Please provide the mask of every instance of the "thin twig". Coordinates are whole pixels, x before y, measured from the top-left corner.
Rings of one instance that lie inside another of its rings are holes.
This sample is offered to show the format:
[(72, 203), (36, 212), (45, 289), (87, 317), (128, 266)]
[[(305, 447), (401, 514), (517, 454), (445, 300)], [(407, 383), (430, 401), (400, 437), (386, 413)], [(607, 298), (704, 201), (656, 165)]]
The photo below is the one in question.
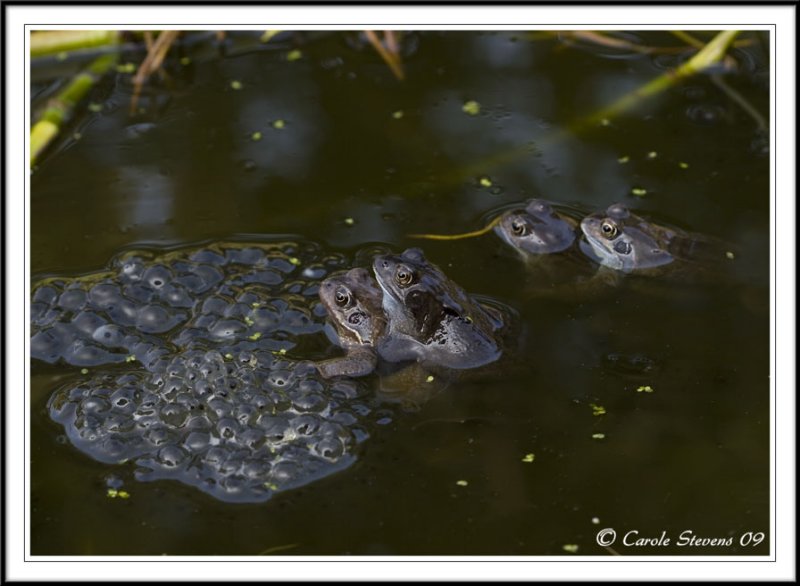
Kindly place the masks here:
[(368, 40), (391, 70), (397, 79), (401, 81), (405, 78), (404, 72), (397, 52), (390, 52), (378, 38), (374, 31), (370, 30), (365, 30), (364, 32)]

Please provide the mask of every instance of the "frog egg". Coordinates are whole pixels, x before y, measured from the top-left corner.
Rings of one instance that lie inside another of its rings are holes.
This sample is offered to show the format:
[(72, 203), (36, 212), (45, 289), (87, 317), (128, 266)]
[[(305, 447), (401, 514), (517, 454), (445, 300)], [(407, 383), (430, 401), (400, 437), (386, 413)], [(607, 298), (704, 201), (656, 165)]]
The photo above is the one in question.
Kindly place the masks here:
[(202, 293), (209, 289), (224, 279), (224, 274), (216, 268), (208, 265), (198, 265), (192, 269), (193, 274), (200, 279), (201, 283), (198, 288), (190, 289), (193, 293)]
[(178, 307), (189, 308), (193, 307), (195, 302), (193, 299), (185, 289), (179, 285), (167, 284), (160, 289), (159, 298), (164, 302), (168, 304), (172, 307)]
[(125, 330), (120, 326), (113, 324), (107, 324), (99, 327), (92, 333), (92, 339), (106, 347), (112, 348), (125, 347), (124, 343), (126, 336)]
[(139, 283), (132, 283), (134, 284), (129, 284), (124, 287), (123, 292), (124, 297), (129, 299), (140, 305), (148, 303), (155, 299), (156, 293), (151, 288)]
[(167, 445), (159, 450), (156, 456), (157, 463), (166, 468), (176, 468), (184, 463), (188, 460), (188, 453), (177, 445)]
[(156, 447), (162, 446), (166, 446), (174, 440), (174, 433), (162, 426), (151, 426), (144, 434), (144, 438), (151, 444)]
[(274, 370), (269, 373), (268, 382), (273, 389), (286, 389), (291, 386), (291, 384), (294, 380), (293, 373), (289, 370)]
[(170, 314), (165, 308), (155, 305), (147, 305), (139, 309), (137, 315), (136, 328), (146, 333), (161, 333), (166, 332), (185, 319), (185, 314), (181, 313)]
[(68, 289), (61, 294), (58, 300), (58, 306), (66, 310), (73, 311), (78, 311), (84, 307), (87, 300), (87, 293), (81, 289)]
[(79, 412), (83, 414), (99, 414), (111, 410), (111, 404), (106, 400), (102, 398), (93, 396), (89, 396), (80, 403)]
[(40, 286), (33, 292), (32, 299), (33, 302), (38, 302), (43, 303), (49, 306), (53, 304), (59, 297), (59, 291), (53, 287), (49, 286)]
[(312, 449), (316, 454), (325, 459), (331, 461), (336, 461), (344, 454), (345, 450), (344, 446), (338, 438), (334, 437), (326, 437), (314, 444)]
[(245, 429), (238, 434), (237, 440), (239, 444), (248, 448), (253, 451), (259, 449), (265, 442), (264, 432), (254, 428), (248, 428), (250, 429)]
[(140, 280), (144, 272), (144, 264), (140, 259), (132, 258), (122, 263), (120, 270), (120, 276), (123, 282), (137, 281)]
[(320, 422), (318, 418), (310, 414), (304, 414), (293, 418), (290, 425), (297, 435), (302, 436), (310, 436), (317, 432), (320, 426)]
[(81, 340), (77, 340), (66, 346), (63, 352), (63, 358), (70, 364), (78, 366), (95, 366), (105, 364), (124, 362), (126, 357), (125, 354), (117, 354), (111, 353), (104, 349)]
[(99, 283), (91, 288), (88, 295), (90, 303), (95, 307), (101, 309), (105, 309), (118, 303), (122, 298), (122, 294), (120, 289), (117, 285), (109, 283)]
[(322, 412), (328, 405), (328, 401), (323, 395), (318, 393), (309, 392), (307, 393), (297, 393), (292, 395), (292, 404), (298, 412)]
[(188, 418), (188, 411), (185, 407), (173, 403), (169, 403), (162, 407), (160, 411), (160, 419), (168, 426), (174, 428), (179, 428), (183, 426)]
[(288, 419), (284, 417), (274, 416), (269, 414), (265, 414), (260, 416), (257, 422), (258, 427), (263, 430), (268, 441), (273, 442), (280, 442), (285, 439), (290, 426), (290, 423)]
[(142, 282), (145, 283), (154, 289), (160, 289), (172, 281), (173, 276), (170, 270), (163, 266), (159, 265), (154, 265), (145, 270), (142, 276)]
[(30, 344), (31, 357), (50, 363), (57, 361), (62, 355), (65, 345), (63, 338), (57, 335), (52, 331), (48, 330), (43, 330), (38, 332), (31, 337)]
[(302, 276), (308, 279), (315, 280), (321, 280), (326, 276), (327, 272), (326, 268), (317, 264), (311, 265), (304, 268), (301, 273)]
[(109, 398), (109, 400), (115, 412), (133, 414), (137, 407), (137, 395), (139, 392), (135, 387), (123, 387), (116, 390)]
[(138, 312), (137, 306), (132, 302), (123, 298), (122, 297), (119, 301), (112, 305), (107, 306), (105, 310), (106, 314), (113, 323), (122, 326), (128, 326), (133, 325), (136, 323)]
[(81, 311), (80, 313), (76, 314), (70, 322), (76, 332), (91, 337), (95, 330), (107, 323), (106, 320), (97, 314), (91, 311)]
[(279, 487), (295, 480), (300, 475), (301, 469), (297, 463), (290, 460), (283, 460), (273, 465), (273, 466), (269, 475), (271, 483), (279, 486)]
[(271, 464), (263, 459), (247, 459), (242, 464), (242, 474), (248, 478), (253, 479), (260, 479), (266, 477), (270, 472), (271, 468)]
[(208, 410), (211, 415), (215, 416), (216, 420), (222, 419), (231, 415), (232, 409), (230, 404), (226, 401), (216, 397), (208, 401)]
[(216, 427), (217, 435), (220, 439), (229, 440), (233, 440), (240, 431), (241, 426), (239, 424), (233, 417), (225, 417), (218, 420)]
[(255, 265), (263, 261), (265, 257), (264, 251), (256, 248), (246, 248), (244, 249), (230, 249), (226, 251), (225, 257), (228, 262), (249, 265)]
[(104, 431), (108, 433), (125, 434), (135, 429), (136, 423), (132, 418), (126, 414), (116, 413), (112, 412), (104, 416), (101, 420), (101, 426)]
[(211, 296), (205, 299), (202, 305), (201, 313), (204, 314), (224, 315), (230, 303), (229, 301), (219, 296)]

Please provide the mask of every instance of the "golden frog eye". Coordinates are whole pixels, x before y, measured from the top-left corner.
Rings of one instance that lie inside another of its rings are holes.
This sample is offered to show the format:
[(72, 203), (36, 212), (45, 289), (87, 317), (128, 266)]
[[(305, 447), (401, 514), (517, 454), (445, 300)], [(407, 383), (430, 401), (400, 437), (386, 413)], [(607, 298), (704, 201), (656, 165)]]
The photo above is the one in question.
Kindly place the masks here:
[(609, 239), (613, 239), (617, 235), (618, 231), (617, 226), (613, 223), (609, 221), (604, 221), (601, 225), (601, 230), (604, 236)]
[(350, 297), (347, 291), (340, 288), (335, 294), (335, 300), (338, 305), (343, 306), (347, 305), (350, 299)]
[(396, 276), (396, 280), (401, 286), (405, 286), (410, 285), (413, 281), (413, 272), (407, 268), (402, 266), (397, 269)]
[(514, 220), (511, 224), (511, 228), (513, 233), (517, 236), (524, 236), (527, 232), (527, 227), (525, 223), (521, 220)]

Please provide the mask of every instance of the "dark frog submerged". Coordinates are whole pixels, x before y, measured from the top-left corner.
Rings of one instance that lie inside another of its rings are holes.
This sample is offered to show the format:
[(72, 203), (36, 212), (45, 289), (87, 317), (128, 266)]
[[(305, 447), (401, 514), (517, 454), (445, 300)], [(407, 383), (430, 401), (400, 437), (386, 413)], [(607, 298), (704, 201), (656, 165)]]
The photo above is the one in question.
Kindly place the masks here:
[(389, 320), (389, 332), (380, 345), (379, 351), (382, 357), (393, 362), (412, 360), (425, 364), (454, 369), (474, 368), (497, 360), (503, 354), (498, 335), (505, 323), (501, 311), (477, 301), (451, 280), (435, 265), (426, 260), (421, 250), (412, 247), (399, 255), (378, 255), (374, 261), (374, 269), (377, 280), (383, 292), (383, 309)]

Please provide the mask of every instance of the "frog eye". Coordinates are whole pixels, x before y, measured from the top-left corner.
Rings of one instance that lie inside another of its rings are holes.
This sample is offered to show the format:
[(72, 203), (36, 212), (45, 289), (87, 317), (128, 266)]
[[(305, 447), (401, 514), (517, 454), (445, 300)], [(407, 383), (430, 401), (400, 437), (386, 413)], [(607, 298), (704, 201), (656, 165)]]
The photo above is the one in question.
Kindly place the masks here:
[(398, 283), (402, 286), (408, 286), (413, 282), (414, 278), (413, 272), (409, 269), (405, 267), (401, 266), (397, 269), (395, 277)]
[(347, 291), (343, 289), (338, 289), (335, 294), (335, 300), (337, 304), (341, 306), (345, 306), (349, 303), (350, 299), (350, 295)]
[(527, 224), (523, 221), (518, 219), (511, 222), (511, 229), (513, 233), (517, 236), (523, 236), (528, 233)]
[(611, 222), (606, 221), (601, 224), (601, 230), (604, 236), (609, 239), (613, 239), (617, 235), (618, 231), (617, 226)]

